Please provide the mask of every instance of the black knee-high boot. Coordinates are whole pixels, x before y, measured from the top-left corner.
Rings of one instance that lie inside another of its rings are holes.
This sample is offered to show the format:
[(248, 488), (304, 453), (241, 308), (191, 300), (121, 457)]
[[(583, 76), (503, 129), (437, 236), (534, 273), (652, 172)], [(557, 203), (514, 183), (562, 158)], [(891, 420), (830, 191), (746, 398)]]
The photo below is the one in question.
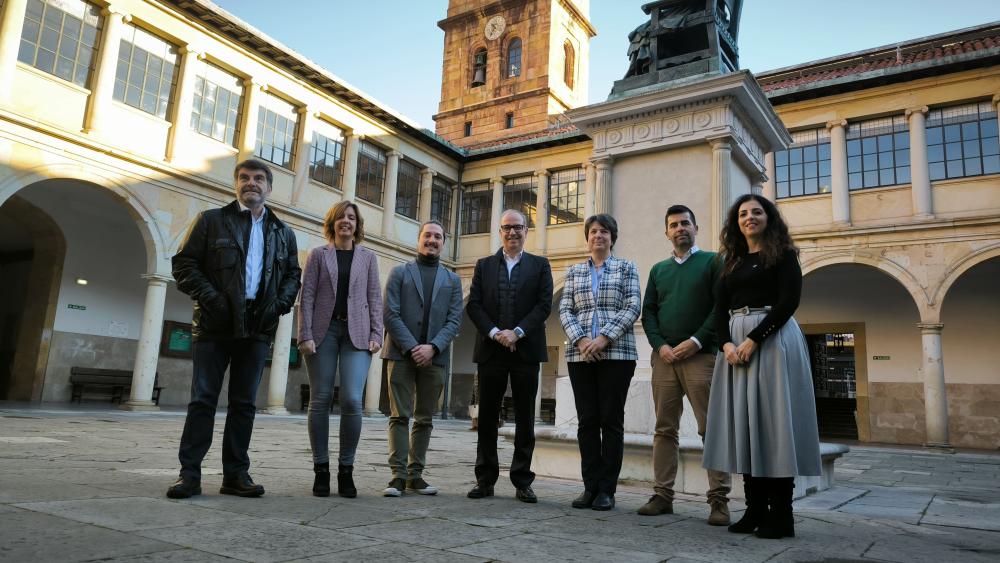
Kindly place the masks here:
[(753, 477), (749, 474), (743, 474), (743, 479), (746, 502), (746, 510), (740, 520), (728, 527), (728, 532), (748, 534), (752, 533), (766, 520), (768, 512), (767, 498), (762, 490), (763, 479)]
[(768, 515), (763, 524), (758, 527), (756, 533), (758, 537), (770, 539), (779, 539), (783, 537), (794, 537), (794, 525), (792, 513), (792, 501), (794, 486), (794, 477), (776, 478), (767, 479), (767, 495), (769, 507)]

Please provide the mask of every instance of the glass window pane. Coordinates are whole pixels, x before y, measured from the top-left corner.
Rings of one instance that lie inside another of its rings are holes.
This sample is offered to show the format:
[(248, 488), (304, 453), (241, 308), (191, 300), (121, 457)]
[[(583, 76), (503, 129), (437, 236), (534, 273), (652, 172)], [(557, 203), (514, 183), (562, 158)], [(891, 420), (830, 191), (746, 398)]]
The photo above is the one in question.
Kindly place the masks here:
[(907, 148), (909, 147), (909, 131), (905, 132), (899, 132), (894, 135), (894, 143), (896, 149)]
[(863, 172), (865, 173), (863, 174), (864, 182), (864, 188), (875, 187), (879, 185), (879, 174), (877, 170)]
[(18, 56), (18, 60), (27, 64), (34, 65), (35, 53), (36, 49), (34, 44), (23, 40), (20, 45)]
[(1000, 173), (1000, 156), (988, 156), (983, 158), (983, 174), (993, 174)]
[(928, 162), (939, 162), (944, 160), (944, 149), (943, 145), (938, 144), (940, 145), (928, 146), (927, 150), (928, 152)]
[(788, 161), (788, 155), (787, 151), (779, 151), (775, 152), (775, 166), (782, 166), (787, 165)]
[(54, 74), (60, 78), (69, 81), (72, 77), (74, 64), (72, 60), (64, 57), (58, 57), (54, 71)]
[(831, 176), (821, 176), (819, 179), (819, 193), (831, 193)]
[(932, 128), (928, 128), (926, 133), (927, 141), (928, 145), (939, 144), (943, 143), (942, 128), (940, 127), (934, 127)]
[(787, 182), (778, 182), (776, 186), (777, 190), (777, 197), (782, 198), (789, 196), (788, 190), (788, 186)]
[(910, 174), (910, 166), (903, 166), (896, 168), (896, 183), (901, 184), (910, 183), (911, 179)]
[(788, 170), (787, 166), (783, 166), (776, 169), (776, 180), (782, 182), (787, 181), (788, 177)]
[(802, 165), (800, 164), (798, 165), (793, 165), (789, 167), (790, 175), (791, 180), (797, 180), (803, 177)]
[(799, 164), (802, 160), (802, 148), (795, 148), (793, 149), (789, 149), (788, 153), (789, 155), (789, 162), (792, 164)]
[(831, 165), (830, 161), (826, 160), (819, 162), (818, 171), (818, 176), (827, 176), (831, 175)]
[(930, 163), (929, 168), (930, 180), (938, 180), (946, 178), (945, 166), (943, 162), (937, 162), (935, 163)]
[(974, 139), (972, 140), (967, 140), (963, 142), (963, 152), (965, 157), (967, 158), (980, 156), (980, 144), (978, 139)]
[(895, 184), (894, 173), (894, 169), (884, 169), (879, 171), (879, 185), (891, 185)]
[(831, 157), (831, 151), (829, 143), (826, 143), (818, 145), (819, 159), (824, 160), (829, 160)]
[(857, 189), (862, 187), (862, 173), (853, 173), (849, 175), (849, 189)]
[(946, 151), (945, 152), (947, 160), (951, 160), (958, 159), (962, 158), (962, 150), (961, 143), (957, 142), (945, 144)]
[(893, 152), (883, 152), (878, 154), (879, 168), (883, 169), (894, 167)]
[(978, 122), (971, 122), (962, 124), (962, 138), (965, 140), (977, 139), (979, 137), (979, 133)]
[(790, 185), (790, 196), (798, 196), (803, 195), (803, 184), (802, 180), (794, 180), (789, 183)]
[(981, 162), (979, 158), (968, 158), (964, 160), (965, 168), (965, 173), (967, 176), (978, 175), (982, 173), (982, 169)]
[(847, 152), (848, 156), (856, 156), (861, 154), (861, 148), (860, 141), (856, 140), (850, 140), (846, 142), (847, 148)]
[(905, 149), (901, 150), (895, 150), (895, 158), (896, 166), (902, 166), (910, 164), (910, 153), (909, 149)]
[(962, 160), (951, 160), (947, 162), (947, 175), (949, 178), (962, 177), (963, 175)]
[(861, 172), (862, 168), (862, 157), (858, 156), (848, 157), (848, 172), (852, 173), (857, 172)]
[(862, 151), (863, 154), (871, 154), (876, 152), (877, 145), (876, 138), (872, 137), (869, 137), (861, 139)]
[(874, 170), (878, 168), (877, 161), (877, 154), (866, 154), (862, 157), (863, 159), (863, 169), (866, 171)]
[(804, 194), (816, 194), (818, 191), (818, 183), (816, 178), (809, 178), (804, 181)]
[(1000, 153), (1000, 141), (996, 136), (991, 138), (986, 138), (982, 139), (982, 155), (994, 155)]
[(960, 125), (955, 124), (951, 125), (944, 126), (944, 134), (946, 142), (956, 142), (961, 140)]
[(878, 151), (888, 151), (893, 149), (892, 135), (881, 135), (877, 137), (878, 147)]
[(43, 49), (38, 49), (35, 65), (38, 68), (47, 72), (52, 72), (55, 62), (55, 55), (53, 52)]
[(991, 137), (996, 137), (998, 134), (998, 119), (994, 115), (991, 119), (983, 120), (980, 123), (981, 136), (984, 138)]
[(817, 160), (817, 147), (815, 145), (811, 146), (803, 147), (803, 161), (808, 162)]
[(22, 39), (33, 42), (37, 41), (41, 27), (39, 23), (30, 20), (26, 20), (22, 30)]

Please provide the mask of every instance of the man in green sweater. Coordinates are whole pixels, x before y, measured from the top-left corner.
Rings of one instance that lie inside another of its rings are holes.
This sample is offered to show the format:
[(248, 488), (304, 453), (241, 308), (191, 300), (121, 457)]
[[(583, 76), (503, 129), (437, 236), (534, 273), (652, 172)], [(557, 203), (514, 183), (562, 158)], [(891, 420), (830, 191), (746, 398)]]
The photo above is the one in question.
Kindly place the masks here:
[[(685, 205), (673, 205), (667, 211), (665, 219), (667, 237), (673, 245), (672, 256), (654, 265), (650, 272), (642, 306), (642, 324), (652, 349), (652, 388), (656, 419), (653, 452), (655, 495), (637, 511), (642, 515), (673, 514), (674, 485), (678, 464), (678, 431), (683, 410), (683, 397), (687, 395), (697, 421), (699, 435), (704, 437), (710, 388), (717, 350), (717, 339), (713, 329), (714, 285), (719, 273), (719, 264), (715, 253), (699, 250), (694, 241), (698, 230), (694, 213)], [(727, 495), (730, 490), (729, 474), (708, 470), (709, 490), (707, 495), (711, 510), (708, 523), (712, 525), (728, 525), (730, 521)]]

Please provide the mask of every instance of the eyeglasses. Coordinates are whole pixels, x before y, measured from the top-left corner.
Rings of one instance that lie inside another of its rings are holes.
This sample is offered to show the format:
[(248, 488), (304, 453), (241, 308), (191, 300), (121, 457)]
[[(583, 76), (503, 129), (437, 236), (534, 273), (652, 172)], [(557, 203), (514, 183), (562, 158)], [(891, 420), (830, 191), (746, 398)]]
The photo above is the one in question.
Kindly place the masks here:
[(507, 225), (501, 225), (501, 230), (505, 232), (509, 232), (513, 231), (516, 232), (520, 232), (525, 230), (525, 225), (519, 224), (509, 224)]

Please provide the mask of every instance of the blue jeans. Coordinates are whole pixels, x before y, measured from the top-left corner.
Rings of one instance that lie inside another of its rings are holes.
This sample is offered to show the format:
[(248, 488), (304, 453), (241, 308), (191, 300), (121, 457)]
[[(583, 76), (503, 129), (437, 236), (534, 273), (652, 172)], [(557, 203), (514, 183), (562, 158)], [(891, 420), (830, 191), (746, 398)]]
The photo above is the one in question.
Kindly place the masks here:
[(196, 341), (193, 345), (193, 372), (190, 401), (179, 448), (179, 458), (181, 465), (181, 476), (198, 480), (201, 476), (201, 464), (212, 443), (215, 413), (227, 367), (229, 371), (229, 399), (222, 446), (223, 474), (231, 477), (248, 471), (250, 464), (248, 452), (256, 410), (254, 403), (269, 348), (268, 342), (247, 339), (223, 341)]
[(371, 361), (371, 352), (354, 348), (350, 341), (345, 321), (334, 320), (317, 348), (316, 353), (305, 357), (310, 383), (310, 401), (308, 413), (308, 431), (315, 464), (329, 463), (329, 413), (331, 397), (339, 366), (340, 378), (340, 420), (339, 437), (340, 449), (338, 461), (340, 465), (353, 466), (362, 425), (362, 397)]

